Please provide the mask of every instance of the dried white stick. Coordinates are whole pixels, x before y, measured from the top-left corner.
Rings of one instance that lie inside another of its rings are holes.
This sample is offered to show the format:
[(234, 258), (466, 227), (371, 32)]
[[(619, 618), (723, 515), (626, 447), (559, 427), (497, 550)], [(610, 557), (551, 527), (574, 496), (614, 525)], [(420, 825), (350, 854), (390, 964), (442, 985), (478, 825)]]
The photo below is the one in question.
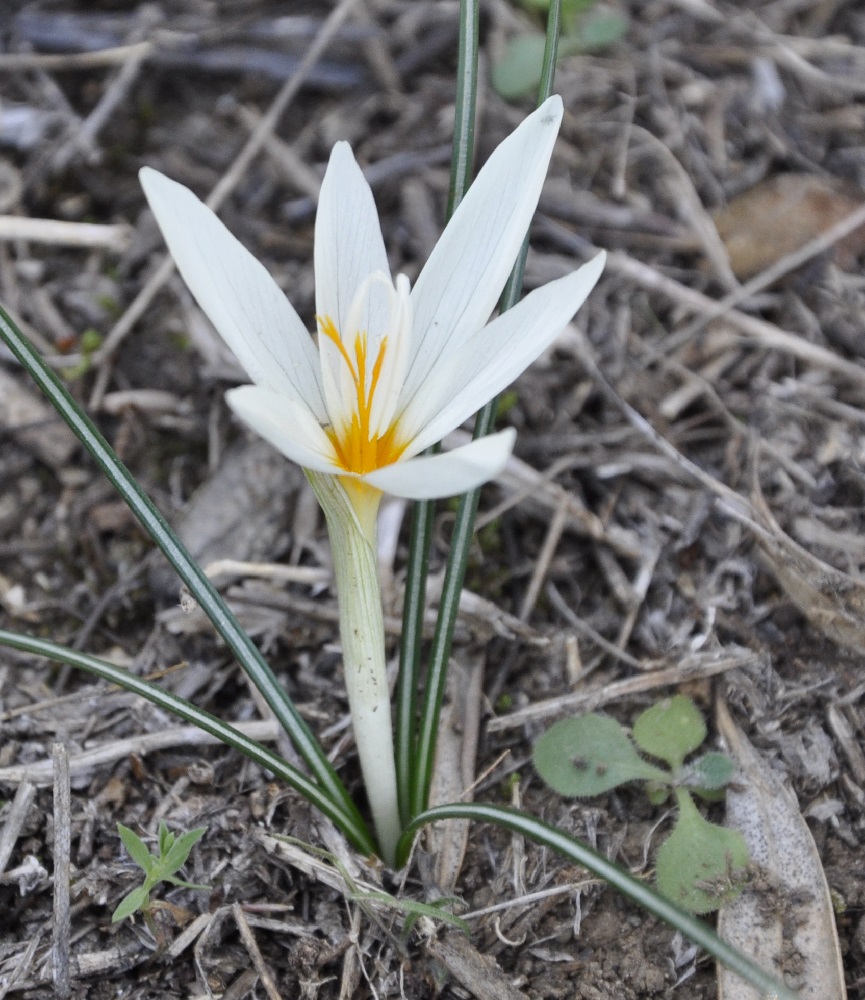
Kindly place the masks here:
[(133, 230), (128, 224), (97, 224), (5, 215), (0, 217), (0, 240), (10, 241), (19, 240), (77, 248), (106, 249), (122, 253), (129, 244)]
[(69, 761), (67, 750), (64, 744), (58, 742), (53, 745), (54, 821), (54, 878), (52, 958), (52, 975), (55, 997), (59, 1000), (67, 1000), (71, 993), (70, 974), (70, 944), (71, 926), (70, 893), (71, 809)]

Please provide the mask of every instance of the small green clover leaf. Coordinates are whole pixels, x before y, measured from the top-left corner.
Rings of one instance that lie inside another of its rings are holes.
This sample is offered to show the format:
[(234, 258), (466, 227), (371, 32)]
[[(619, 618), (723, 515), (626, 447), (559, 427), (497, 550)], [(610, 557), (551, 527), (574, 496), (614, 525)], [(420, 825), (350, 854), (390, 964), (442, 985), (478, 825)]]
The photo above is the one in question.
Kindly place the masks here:
[(638, 754), (623, 727), (615, 719), (597, 714), (588, 714), (577, 718), (563, 720), (550, 728), (537, 742), (534, 749), (534, 763), (543, 780), (560, 795), (582, 797), (598, 795), (628, 781), (637, 780), (653, 780), (669, 783), (669, 775), (661, 769), (643, 760)]
[(633, 737), (638, 746), (650, 755), (666, 762), (675, 770), (681, 767), (686, 756), (702, 744), (707, 734), (706, 724), (701, 714), (691, 699), (680, 694), (659, 702), (644, 711), (636, 720), (633, 727)]
[(656, 878), (658, 887), (663, 894), (689, 911), (696, 913), (709, 913), (740, 893), (745, 881), (745, 873), (750, 859), (744, 839), (739, 832), (720, 827), (705, 820), (697, 809), (690, 794), (685, 789), (676, 789), (679, 812), (673, 831), (659, 849), (656, 860)]
[(186, 862), (192, 849), (205, 833), (207, 828), (197, 828), (176, 837), (161, 821), (158, 833), (158, 854), (152, 854), (143, 841), (135, 832), (122, 824), (117, 824), (118, 833), (131, 858), (146, 874), (142, 885), (132, 890), (125, 896), (112, 914), (112, 923), (116, 923), (140, 910), (146, 914), (150, 908), (150, 893), (157, 884), (164, 881), (183, 888), (205, 890), (211, 887), (187, 882), (176, 877), (175, 873), (181, 869)]

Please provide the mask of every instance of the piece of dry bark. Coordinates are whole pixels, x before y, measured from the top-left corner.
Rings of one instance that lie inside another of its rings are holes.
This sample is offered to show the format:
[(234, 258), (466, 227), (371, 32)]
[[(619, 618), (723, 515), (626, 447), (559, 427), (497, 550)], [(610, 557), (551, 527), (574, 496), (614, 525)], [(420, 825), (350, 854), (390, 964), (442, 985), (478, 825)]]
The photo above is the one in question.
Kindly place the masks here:
[[(267, 444), (257, 438), (240, 442), (226, 452), (218, 468), (195, 493), (183, 509), (175, 525), (177, 534), (195, 559), (202, 565), (218, 560), (273, 561), (275, 544), (285, 530), (292, 498), (303, 481), (303, 474), (299, 467), (281, 457)], [(170, 567), (161, 563), (151, 572), (151, 587), (163, 596), (176, 595), (179, 583)]]
[[(439, 728), (430, 798), (430, 806), (472, 800), (471, 789), (475, 774), (482, 695), (483, 656), (474, 656), (465, 669), (453, 664), (448, 675), (448, 703), (443, 709)], [(426, 847), (434, 857), (436, 886), (445, 894), (453, 893), (460, 875), (467, 847), (470, 822), (465, 820), (446, 820), (429, 827), (426, 836)]]
[(54, 469), (58, 469), (68, 462), (78, 445), (77, 439), (49, 404), (34, 391), (22, 385), (20, 380), (0, 368), (0, 426), (12, 435), (41, 460)]
[(427, 945), (428, 953), (444, 965), (449, 973), (477, 1000), (527, 1000), (526, 994), (514, 987), (491, 956), (483, 955), (461, 933), (451, 933)]
[[(745, 279), (761, 272), (786, 255), (794, 252), (854, 211), (865, 199), (865, 192), (834, 178), (801, 174), (781, 174), (761, 182), (731, 201), (727, 206), (714, 215), (716, 227), (724, 243), (736, 276)], [(836, 261), (842, 269), (849, 269), (865, 248), (865, 229), (859, 228), (837, 244)]]
[[(794, 795), (734, 724), (723, 701), (715, 707), (719, 731), (743, 778), (727, 791), (727, 825), (742, 832), (765, 892), (751, 888), (719, 911), (718, 932), (722, 938), (776, 975), (782, 975), (803, 1000), (846, 1000), (841, 954), (829, 890), (815, 843)], [(718, 967), (719, 1000), (759, 1000), (760, 993), (726, 968)]]
[(865, 581), (835, 568), (814, 556), (786, 534), (775, 519), (764, 499), (755, 475), (751, 495), (754, 512), (766, 533), (756, 536), (765, 562), (789, 598), (813, 625), (835, 642), (860, 652), (865, 651)]

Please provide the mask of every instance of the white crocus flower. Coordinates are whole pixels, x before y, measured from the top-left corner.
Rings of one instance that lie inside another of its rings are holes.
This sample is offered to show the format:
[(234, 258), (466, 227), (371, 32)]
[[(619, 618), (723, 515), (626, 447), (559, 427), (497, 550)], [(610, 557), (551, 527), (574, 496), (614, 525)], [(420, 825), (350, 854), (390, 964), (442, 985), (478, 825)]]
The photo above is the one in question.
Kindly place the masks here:
[[(389, 859), (398, 830), (393, 764), (380, 603), (377, 623), (364, 622), (364, 648), (349, 651), (349, 633), (357, 633), (358, 548), (348, 535), (335, 545), (338, 521), (346, 520), (373, 553), (375, 515), (383, 491), (409, 498), (436, 498), (465, 492), (498, 475), (512, 451), (515, 433), (511, 428), (434, 457), (419, 454), (462, 423), (510, 383), (551, 344), (580, 307), (602, 271), (603, 254), (569, 275), (534, 291), (512, 309), (488, 323), (515, 260), (537, 204), (562, 115), (561, 98), (552, 96), (495, 150), (449, 222), (412, 290), (405, 275), (391, 276), (372, 192), (345, 141), (333, 148), (321, 190), (315, 228), (316, 343), (267, 271), (189, 190), (147, 167), (141, 171), (141, 183), (182, 277), (254, 383), (227, 392), (228, 404), (243, 420), (282, 453), (305, 468), (327, 517), (333, 543), (347, 681), (359, 754), (383, 853)], [(367, 716), (375, 745), (366, 746)], [(366, 576), (375, 571), (375, 560), (367, 560)]]

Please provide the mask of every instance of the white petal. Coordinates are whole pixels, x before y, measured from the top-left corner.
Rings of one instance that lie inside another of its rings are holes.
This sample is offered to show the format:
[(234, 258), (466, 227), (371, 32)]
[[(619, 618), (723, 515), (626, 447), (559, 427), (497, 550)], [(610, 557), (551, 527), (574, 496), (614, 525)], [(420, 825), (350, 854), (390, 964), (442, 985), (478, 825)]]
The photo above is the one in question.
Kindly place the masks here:
[(433, 251), (413, 290), (414, 320), (414, 350), (402, 401), (408, 402), (449, 348), (486, 324), (507, 279), (536, 208), (562, 116), (561, 98), (552, 96), (495, 149), (457, 209)]
[(380, 346), (382, 353), (379, 377), (373, 395), (370, 416), (370, 434), (374, 436), (384, 434), (396, 415), (405, 378), (409, 356), (412, 328), (412, 315), (409, 279), (401, 273), (397, 277), (391, 303), (387, 343)]
[[(327, 316), (333, 321), (342, 337), (351, 343), (359, 330), (348, 330), (350, 308), (364, 281), (377, 270), (391, 275), (372, 192), (347, 142), (338, 142), (333, 148), (321, 189), (315, 225), (314, 260), (316, 287), (316, 309), (319, 316)], [(383, 334), (383, 327), (387, 321), (388, 296), (385, 287), (371, 288), (363, 329), (376, 339)]]
[(324, 418), (325, 412), (320, 381), (318, 356), (312, 339), (296, 312), (266, 270), (191, 191), (150, 168), (143, 168), (138, 176), (177, 267), (199, 304), (255, 384), (303, 399), (318, 417)]
[(602, 272), (606, 255), (601, 253), (575, 272), (542, 286), (480, 331), (455, 348), (437, 369), (432, 379), (419, 390), (412, 405), (400, 418), (401, 432), (412, 439), (410, 454), (416, 454), (445, 436), (506, 387), (552, 344), (586, 299)]
[(512, 427), (501, 432), (481, 438), (452, 451), (431, 456), (424, 456), (396, 463), (361, 477), (367, 483), (393, 495), (411, 499), (433, 499), (460, 494), (479, 486), (497, 476), (504, 468), (512, 452), (517, 432)]
[(341, 470), (334, 464), (334, 450), (329, 440), (315, 417), (308, 408), (301, 403), (267, 389), (256, 386), (243, 386), (226, 392), (226, 399), (232, 410), (251, 428), (285, 456), (303, 467), (331, 474), (340, 474)]

